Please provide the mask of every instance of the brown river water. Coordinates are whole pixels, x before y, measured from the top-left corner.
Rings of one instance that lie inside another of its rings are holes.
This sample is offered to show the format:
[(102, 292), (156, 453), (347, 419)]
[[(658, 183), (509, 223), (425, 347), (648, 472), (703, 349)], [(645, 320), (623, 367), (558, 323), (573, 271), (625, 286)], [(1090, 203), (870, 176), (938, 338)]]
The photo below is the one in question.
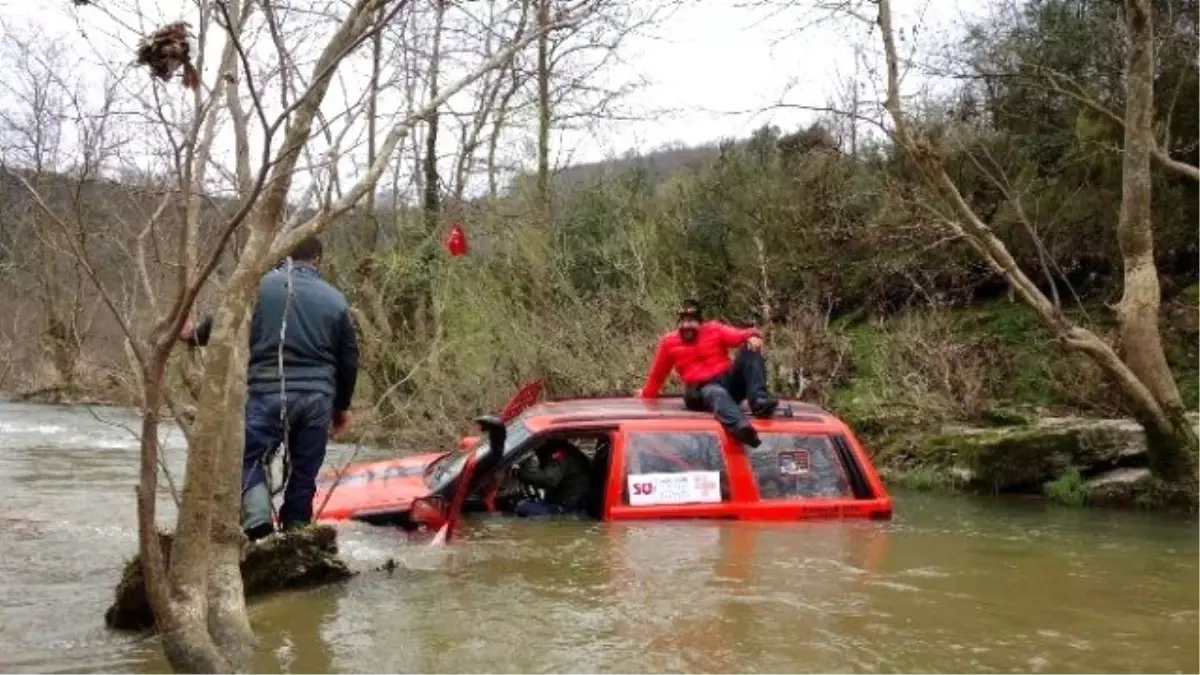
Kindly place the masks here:
[[(253, 669), (263, 672), (1199, 672), (1200, 576), (1197, 522), (1125, 513), (1072, 509), (1004, 500), (898, 493), (892, 522), (774, 524), (533, 522), (502, 518), (471, 521), (460, 541), (442, 549), (411, 544), (391, 530), (362, 525), (344, 528), (341, 549), (359, 576), (335, 587), (275, 596), (251, 604), (251, 620), (262, 641)], [(160, 672), (167, 668), (154, 639), (107, 631), (102, 619), (121, 565), (135, 549), (136, 440), (120, 424), (133, 425), (137, 418), (125, 411), (0, 403), (0, 661), (2, 672)], [(177, 432), (167, 438), (169, 465), (179, 479), (184, 454)], [(348, 450), (335, 445), (327, 462), (343, 462)], [(163, 492), (164, 523), (174, 516), (170, 496)], [(391, 574), (377, 569), (391, 557), (399, 565)]]

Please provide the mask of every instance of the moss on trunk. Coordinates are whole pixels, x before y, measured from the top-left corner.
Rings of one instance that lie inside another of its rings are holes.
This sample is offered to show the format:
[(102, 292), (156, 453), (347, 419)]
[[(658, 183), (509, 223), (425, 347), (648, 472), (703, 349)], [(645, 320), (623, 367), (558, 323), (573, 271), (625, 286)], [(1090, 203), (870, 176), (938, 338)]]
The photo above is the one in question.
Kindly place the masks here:
[[(296, 589), (340, 582), (355, 575), (338, 555), (336, 529), (319, 525), (284, 533), (247, 545), (240, 565), (246, 598), (250, 598), (282, 590)], [(145, 591), (140, 558), (136, 556), (124, 566), (121, 578), (115, 589), (115, 599), (105, 613), (105, 622), (110, 628), (126, 630), (144, 630), (154, 628), (154, 618)], [(159, 532), (159, 542), (168, 565), (173, 534)]]

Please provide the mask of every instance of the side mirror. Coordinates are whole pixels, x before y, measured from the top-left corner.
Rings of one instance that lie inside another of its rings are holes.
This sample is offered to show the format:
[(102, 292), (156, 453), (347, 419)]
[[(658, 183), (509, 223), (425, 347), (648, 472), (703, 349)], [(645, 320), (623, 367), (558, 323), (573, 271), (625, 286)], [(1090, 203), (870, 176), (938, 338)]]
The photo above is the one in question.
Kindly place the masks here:
[(478, 443), (480, 436), (463, 436), (459, 442), (459, 449), (463, 451), (471, 449), (474, 445)]
[(477, 417), (473, 420), (482, 430), (489, 431), (493, 431), (497, 429), (503, 430), (505, 427), (503, 420), (496, 416), (492, 415), (482, 415)]
[(487, 415), (477, 417), (473, 420), (480, 428), (480, 429), (488, 434), (489, 443), (494, 450), (501, 452), (505, 445), (507, 431), (503, 421), (495, 416)]
[(482, 475), (489, 473), (502, 459), (506, 442), (507, 432), (504, 422), (498, 417), (490, 415), (478, 416), (473, 420), (486, 435), (491, 450), (486, 457), (481, 460), (481, 466), (475, 468), (476, 472)]

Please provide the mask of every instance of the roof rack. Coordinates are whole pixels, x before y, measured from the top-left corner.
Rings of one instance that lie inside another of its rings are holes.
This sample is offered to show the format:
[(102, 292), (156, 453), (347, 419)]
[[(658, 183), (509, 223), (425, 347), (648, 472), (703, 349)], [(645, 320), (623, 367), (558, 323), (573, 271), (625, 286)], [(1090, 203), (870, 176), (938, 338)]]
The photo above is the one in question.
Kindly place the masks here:
[[(660, 419), (674, 417), (685, 417), (689, 418), (708, 415), (709, 413), (687, 409), (681, 396), (669, 396), (646, 400), (627, 394), (619, 396), (564, 397), (540, 401), (530, 409), (541, 408), (536, 414), (553, 416), (560, 419), (583, 417), (597, 421), (607, 419)], [(809, 403), (784, 399), (780, 401), (780, 407), (772, 414), (771, 419), (796, 419), (802, 421), (822, 421), (833, 415), (820, 407)]]
[[(548, 397), (540, 399), (539, 403), (595, 400), (610, 399), (640, 399), (637, 391), (623, 390), (614, 390), (612, 391), (591, 392), (580, 395)], [(820, 408), (814, 404), (790, 399), (780, 398), (779, 403), (795, 406), (799, 405), (814, 408)], [(683, 394), (672, 394), (670, 395), (661, 395), (649, 400), (682, 400)]]
[[(676, 418), (702, 419), (710, 416), (706, 413), (691, 411), (685, 411), (682, 415), (677, 411), (662, 411), (658, 412), (624, 413), (615, 412), (607, 414), (568, 413), (552, 418), (554, 424), (602, 422), (610, 422), (615, 425), (621, 421), (656, 420)], [(789, 417), (776, 414), (772, 418), (806, 422), (822, 422), (827, 419), (822, 416), (807, 414), (795, 414)]]

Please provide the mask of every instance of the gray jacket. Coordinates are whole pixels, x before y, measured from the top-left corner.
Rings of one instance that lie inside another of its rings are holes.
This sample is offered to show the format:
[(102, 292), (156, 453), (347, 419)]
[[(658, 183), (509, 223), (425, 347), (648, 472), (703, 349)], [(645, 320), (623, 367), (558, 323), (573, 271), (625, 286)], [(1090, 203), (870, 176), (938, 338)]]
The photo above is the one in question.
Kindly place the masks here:
[[(294, 261), (292, 273), (294, 292), (287, 320), (284, 353), (284, 374), (288, 391), (306, 391), (326, 393), (333, 397), (333, 410), (340, 411), (349, 409), (357, 380), (358, 358), (357, 340), (348, 305), (342, 293), (322, 279), (317, 269), (311, 263)], [(259, 297), (253, 314), (249, 336), (248, 391), (252, 393), (273, 393), (279, 391), (278, 353), (282, 315), (286, 300), (286, 268), (285, 263), (263, 276), (259, 286)], [(211, 334), (212, 317), (208, 316), (200, 323), (189, 345), (206, 345)]]

